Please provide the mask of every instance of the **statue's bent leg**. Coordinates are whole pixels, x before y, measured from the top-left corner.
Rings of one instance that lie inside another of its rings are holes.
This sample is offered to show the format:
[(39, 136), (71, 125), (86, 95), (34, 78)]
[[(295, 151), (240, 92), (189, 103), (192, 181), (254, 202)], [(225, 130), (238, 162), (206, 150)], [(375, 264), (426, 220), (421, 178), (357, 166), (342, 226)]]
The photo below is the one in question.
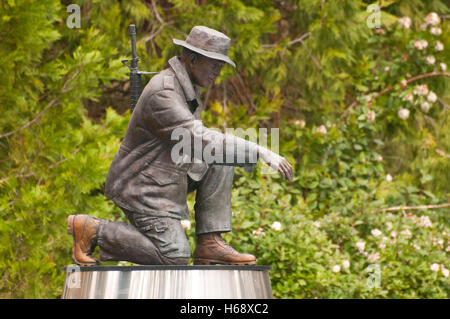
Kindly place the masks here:
[(227, 232), (231, 231), (231, 195), (234, 173), (234, 166), (211, 165), (208, 169), (201, 181), (195, 183), (197, 191), (196, 196), (195, 210), (196, 230), (197, 235), (206, 233), (217, 232)]
[(197, 244), (194, 253), (194, 264), (202, 264), (206, 265), (215, 264), (242, 265), (252, 265), (257, 263), (256, 259), (253, 255), (240, 253), (224, 242), (220, 234), (231, 230), (231, 195), (234, 173), (234, 167), (228, 166), (213, 165), (209, 167), (204, 177), (198, 182), (189, 181), (188, 191), (194, 188), (197, 188), (195, 210)]
[(102, 221), (99, 228), (98, 235), (98, 245), (100, 248), (100, 257), (102, 261), (114, 260), (129, 261), (134, 263), (147, 265), (162, 264), (179, 264), (183, 265), (187, 264), (190, 256), (190, 247), (183, 230), (180, 221), (172, 218), (167, 218), (151, 217), (144, 215), (127, 212), (126, 213), (133, 225), (120, 222)]

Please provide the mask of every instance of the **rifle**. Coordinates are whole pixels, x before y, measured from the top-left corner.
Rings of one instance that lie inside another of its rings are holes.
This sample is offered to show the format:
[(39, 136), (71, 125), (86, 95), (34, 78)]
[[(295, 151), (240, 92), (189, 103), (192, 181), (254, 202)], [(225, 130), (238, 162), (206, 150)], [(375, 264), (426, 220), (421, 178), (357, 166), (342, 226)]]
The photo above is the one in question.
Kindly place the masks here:
[[(159, 72), (144, 72), (139, 70), (137, 64), (138, 60), (136, 46), (136, 28), (134, 24), (129, 25), (129, 31), (131, 39), (132, 58), (128, 59), (122, 60), (122, 63), (127, 66), (130, 70), (130, 99), (131, 101), (130, 108), (131, 114), (135, 107), (142, 92), (142, 82), (141, 75), (146, 74), (156, 74)], [(127, 62), (131, 62), (131, 65), (126, 63)]]

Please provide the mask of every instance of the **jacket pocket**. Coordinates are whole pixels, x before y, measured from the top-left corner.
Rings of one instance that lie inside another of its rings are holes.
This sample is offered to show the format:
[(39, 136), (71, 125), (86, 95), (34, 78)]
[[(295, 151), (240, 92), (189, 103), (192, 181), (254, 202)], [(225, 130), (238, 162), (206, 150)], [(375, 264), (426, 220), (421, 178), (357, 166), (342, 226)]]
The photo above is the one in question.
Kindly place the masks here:
[(163, 186), (161, 185), (178, 184), (180, 181), (180, 175), (174, 171), (156, 166), (150, 165), (141, 172), (141, 174), (154, 180), (157, 184)]

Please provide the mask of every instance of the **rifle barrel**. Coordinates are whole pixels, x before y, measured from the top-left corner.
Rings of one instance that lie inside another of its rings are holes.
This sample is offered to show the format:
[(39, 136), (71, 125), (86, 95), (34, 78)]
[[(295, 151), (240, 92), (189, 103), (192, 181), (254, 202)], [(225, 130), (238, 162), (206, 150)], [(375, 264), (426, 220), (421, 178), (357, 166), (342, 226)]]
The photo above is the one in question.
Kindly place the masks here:
[(131, 46), (132, 54), (131, 67), (133, 68), (137, 68), (137, 62), (138, 58), (137, 58), (136, 39), (136, 28), (134, 24), (132, 24), (129, 26), (129, 30), (131, 38)]

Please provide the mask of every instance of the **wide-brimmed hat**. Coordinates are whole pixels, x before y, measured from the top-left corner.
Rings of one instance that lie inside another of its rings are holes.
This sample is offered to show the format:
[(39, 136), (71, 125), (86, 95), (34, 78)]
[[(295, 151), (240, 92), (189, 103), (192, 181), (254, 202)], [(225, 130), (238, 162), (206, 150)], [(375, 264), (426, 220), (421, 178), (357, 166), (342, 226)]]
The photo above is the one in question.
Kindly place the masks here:
[(228, 51), (230, 44), (231, 40), (224, 34), (213, 29), (203, 26), (196, 26), (192, 28), (192, 29), (185, 42), (177, 39), (173, 39), (173, 43), (187, 48), (204, 56), (214, 59), (220, 60), (230, 64), (234, 67), (236, 67), (235, 63), (228, 57)]

